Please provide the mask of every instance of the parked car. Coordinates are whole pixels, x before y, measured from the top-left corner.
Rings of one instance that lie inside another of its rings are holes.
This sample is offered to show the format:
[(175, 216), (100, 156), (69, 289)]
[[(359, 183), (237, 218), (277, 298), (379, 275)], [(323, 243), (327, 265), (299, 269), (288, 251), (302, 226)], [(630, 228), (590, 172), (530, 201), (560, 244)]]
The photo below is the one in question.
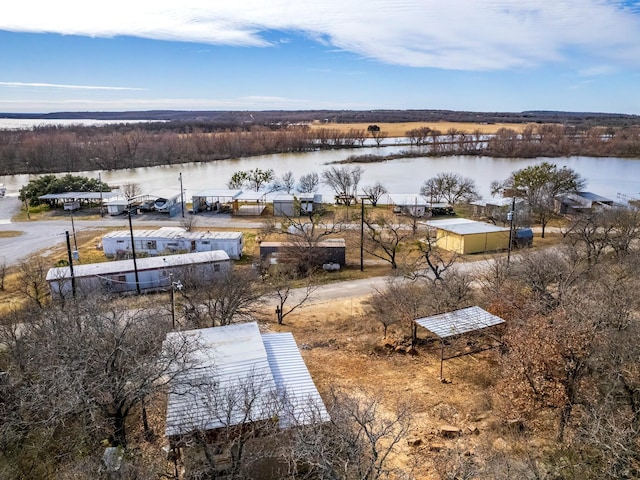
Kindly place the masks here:
[(138, 206), (139, 210), (143, 212), (150, 212), (155, 210), (155, 200), (147, 200), (143, 202)]

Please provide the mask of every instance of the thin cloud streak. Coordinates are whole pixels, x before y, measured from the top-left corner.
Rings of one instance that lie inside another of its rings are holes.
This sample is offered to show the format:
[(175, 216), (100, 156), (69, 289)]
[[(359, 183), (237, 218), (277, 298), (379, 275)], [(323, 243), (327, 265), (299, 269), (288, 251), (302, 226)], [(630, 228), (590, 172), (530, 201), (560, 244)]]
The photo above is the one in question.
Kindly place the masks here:
[(414, 67), (427, 67), (455, 70), (496, 70), (528, 68), (550, 63), (564, 62), (577, 52), (586, 58), (587, 67), (607, 62), (636, 67), (640, 65), (640, 13), (617, 0), (464, 0), (400, 0), (392, 2), (385, 0), (317, 0), (313, 2), (246, 0), (239, 2), (206, 2), (202, 0), (135, 2), (120, 0), (99, 3), (64, 0), (44, 3), (25, 0), (3, 6), (0, 29), (19, 32), (42, 32), (101, 37), (124, 35), (153, 39), (248, 47), (268, 47), (283, 44), (281, 38), (271, 43), (266, 37), (269, 32), (299, 32), (328, 48), (348, 52), (382, 63)]
[(77, 85), (44, 83), (27, 82), (0, 82), (0, 87), (16, 87), (39, 88), (52, 88), (61, 89), (84, 90), (98, 90), (121, 91), (143, 91), (147, 90), (142, 88), (128, 87), (99, 86)]

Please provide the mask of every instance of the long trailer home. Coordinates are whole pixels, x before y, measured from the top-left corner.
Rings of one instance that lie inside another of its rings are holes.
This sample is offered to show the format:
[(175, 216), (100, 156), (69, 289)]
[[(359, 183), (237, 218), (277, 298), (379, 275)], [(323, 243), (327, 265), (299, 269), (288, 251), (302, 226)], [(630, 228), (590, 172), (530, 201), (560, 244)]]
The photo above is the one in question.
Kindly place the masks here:
[[(231, 259), (238, 259), (242, 256), (243, 245), (243, 232), (224, 232), (194, 231), (188, 232), (181, 228), (173, 227), (165, 227), (155, 230), (133, 230), (133, 238), (136, 254), (142, 253), (153, 256), (171, 253), (202, 252), (221, 250), (225, 251)], [(120, 256), (132, 253), (131, 235), (128, 230), (112, 231), (102, 238), (102, 246), (106, 256)]]
[(74, 265), (73, 270), (73, 277), (69, 266), (52, 268), (48, 271), (46, 278), (53, 298), (64, 298), (73, 295), (73, 281), (75, 285), (76, 292), (83, 293), (102, 290), (122, 293), (136, 291), (136, 269), (140, 291), (151, 291), (169, 288), (172, 281), (180, 280), (186, 275), (193, 275), (199, 280), (205, 282), (225, 273), (231, 268), (229, 256), (223, 251), (205, 252), (138, 258), (134, 266), (133, 259), (99, 263)]

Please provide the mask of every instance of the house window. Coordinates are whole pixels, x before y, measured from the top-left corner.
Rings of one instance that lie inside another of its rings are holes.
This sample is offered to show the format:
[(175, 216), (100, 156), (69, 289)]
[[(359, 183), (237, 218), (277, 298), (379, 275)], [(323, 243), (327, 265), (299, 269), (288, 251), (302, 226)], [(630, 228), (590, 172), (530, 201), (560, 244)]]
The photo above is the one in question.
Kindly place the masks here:
[(157, 249), (157, 245), (156, 241), (152, 240), (148, 241), (147, 242), (147, 246), (146, 248), (150, 250), (155, 250)]
[(220, 270), (220, 264), (214, 264), (214, 272), (219, 272)]

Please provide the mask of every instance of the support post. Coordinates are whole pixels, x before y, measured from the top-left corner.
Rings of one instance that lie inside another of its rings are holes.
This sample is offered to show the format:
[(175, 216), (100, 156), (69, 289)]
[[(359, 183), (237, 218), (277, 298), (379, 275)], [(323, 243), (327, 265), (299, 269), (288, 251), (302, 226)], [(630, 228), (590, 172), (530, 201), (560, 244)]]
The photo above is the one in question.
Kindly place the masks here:
[(132, 249), (133, 261), (135, 277), (136, 290), (139, 296), (141, 292), (138, 272), (136, 259), (135, 244), (132, 226), (131, 215), (131, 208), (128, 211), (128, 218), (130, 234), (131, 243)]
[(102, 189), (103, 191), (101, 179), (101, 174), (102, 173), (98, 172), (98, 177), (100, 192), (100, 216), (103, 217), (103, 198)]
[(364, 198), (361, 198), (361, 218), (360, 241), (360, 271), (364, 271), (364, 216), (365, 212), (364, 207)]
[(68, 255), (68, 259), (70, 270), (72, 290), (72, 294), (74, 298), (76, 295), (76, 291), (75, 278), (73, 266), (73, 260), (72, 256), (70, 240), (70, 236), (68, 231), (66, 231), (66, 238)]

